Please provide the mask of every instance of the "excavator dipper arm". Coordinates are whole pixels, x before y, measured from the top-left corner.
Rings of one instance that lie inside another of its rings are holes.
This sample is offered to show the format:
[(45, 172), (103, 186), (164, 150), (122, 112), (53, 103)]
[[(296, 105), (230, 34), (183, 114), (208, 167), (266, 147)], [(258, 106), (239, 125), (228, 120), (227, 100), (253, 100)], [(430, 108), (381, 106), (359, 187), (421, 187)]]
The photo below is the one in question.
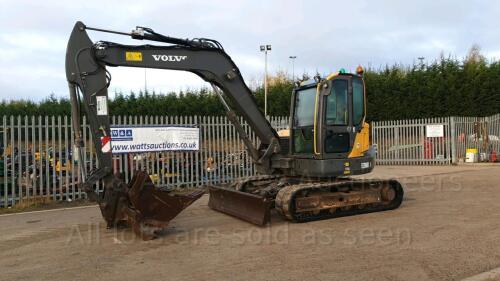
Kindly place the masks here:
[[(76, 143), (81, 146), (82, 138), (80, 130), (80, 106), (82, 105), (88, 119), (100, 168), (85, 176), (84, 190), (98, 200), (103, 215), (110, 227), (125, 224), (131, 225), (135, 231), (145, 239), (154, 238), (159, 230), (164, 228), (173, 217), (201, 196), (203, 192), (197, 191), (191, 194), (182, 196), (172, 196), (154, 186), (145, 172), (137, 172), (129, 186), (113, 174), (109, 114), (107, 105), (108, 89), (111, 77), (105, 67), (110, 66), (121, 66), (189, 71), (196, 74), (204, 80), (212, 84), (223, 102), (229, 118), (238, 132), (255, 163), (262, 173), (271, 174), (270, 156), (279, 150), (278, 136), (257, 106), (255, 99), (243, 79), (238, 68), (216, 40), (204, 39), (189, 40), (170, 37), (159, 34), (148, 28), (140, 28), (130, 33), (117, 32), (87, 27), (81, 22), (76, 22), (68, 43), (66, 57), (66, 74), (69, 86)], [(91, 30), (128, 35), (135, 39), (142, 39), (172, 44), (167, 46), (139, 45), (125, 45), (104, 41), (92, 42), (86, 31)], [(250, 126), (260, 140), (260, 147), (255, 148), (239, 123), (235, 113), (220, 94), (219, 89)], [(104, 194), (94, 194), (93, 185), (100, 180), (104, 183)], [(166, 203), (172, 207), (168, 208), (157, 207)], [(84, 174), (84, 165), (80, 165)]]

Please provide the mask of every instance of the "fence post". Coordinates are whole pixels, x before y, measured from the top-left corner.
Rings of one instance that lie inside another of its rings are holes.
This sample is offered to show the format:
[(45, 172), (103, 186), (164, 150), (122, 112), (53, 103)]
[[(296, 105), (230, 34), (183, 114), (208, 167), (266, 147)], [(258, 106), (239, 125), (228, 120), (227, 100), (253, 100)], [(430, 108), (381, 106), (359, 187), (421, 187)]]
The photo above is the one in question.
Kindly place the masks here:
[(399, 136), (400, 130), (400, 126), (402, 123), (403, 122), (395, 121), (394, 120), (393, 124), (394, 142), (395, 152), (393, 160), (394, 160), (392, 164), (398, 165), (402, 164), (398, 161), (400, 161), (400, 134)]
[(451, 116), (449, 120), (450, 120), (449, 124), (450, 128), (450, 134), (451, 148), (452, 164), (457, 164), (457, 156), (456, 141), (457, 137), (456, 134), (455, 121), (455, 117)]
[[(2, 136), (2, 148), (2, 152), (3, 158), (2, 156), (3, 165), (2, 170), (3, 168), (3, 194), (4, 202), (3, 207), (6, 208), (9, 206), (8, 185), (8, 173), (7, 169), (8, 145), (8, 135), (7, 120), (7, 116), (3, 115)], [(11, 145), (11, 149), (13, 149), (12, 147)]]

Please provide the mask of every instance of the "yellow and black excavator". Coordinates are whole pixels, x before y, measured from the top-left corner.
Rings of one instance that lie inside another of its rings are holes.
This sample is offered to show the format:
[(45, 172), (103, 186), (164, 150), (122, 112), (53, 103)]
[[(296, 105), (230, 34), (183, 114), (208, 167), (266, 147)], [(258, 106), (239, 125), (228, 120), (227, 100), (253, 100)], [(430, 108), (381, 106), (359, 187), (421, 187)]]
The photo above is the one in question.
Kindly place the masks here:
[[(72, 108), (72, 117), (74, 128), (80, 128), (81, 105), (87, 115), (100, 167), (88, 174), (82, 169), (85, 179), (82, 187), (90, 196), (98, 201), (108, 227), (129, 226), (144, 239), (153, 239), (180, 212), (196, 200), (208, 189), (210, 194), (208, 207), (259, 225), (266, 225), (270, 219), (270, 211), (274, 208), (288, 220), (301, 222), (394, 209), (400, 206), (403, 196), (403, 189), (400, 183), (394, 180), (367, 180), (353, 179), (348, 176), (369, 173), (374, 169), (375, 150), (369, 143), (369, 125), (365, 122), (366, 110), (366, 99), (362, 68), (358, 67), (356, 75), (343, 71), (297, 84), (293, 92), (291, 104), (290, 127), (287, 133), (278, 135), (259, 108), (252, 93), (245, 83), (238, 68), (218, 41), (210, 39), (183, 39), (166, 36), (144, 27), (138, 27), (129, 33), (89, 27), (78, 21), (74, 27), (67, 46), (66, 61), (66, 74), (69, 85)], [(257, 175), (225, 185), (210, 185), (189, 194), (174, 195), (154, 185), (146, 173), (138, 171), (128, 185), (113, 173), (112, 156), (110, 146), (110, 126), (107, 104), (110, 76), (106, 68), (117, 66), (165, 69), (193, 72), (211, 85), (224, 107), (228, 118), (240, 136), (257, 169)], [(91, 42), (87, 30), (125, 35), (137, 40), (146, 40), (163, 43), (159, 45), (126, 45), (105, 41)], [(246, 121), (259, 139), (259, 147), (254, 145), (239, 122), (238, 114)], [(104, 183), (104, 192), (96, 193), (93, 188), (98, 180)], [(75, 129), (76, 144), (82, 146), (82, 133)]]

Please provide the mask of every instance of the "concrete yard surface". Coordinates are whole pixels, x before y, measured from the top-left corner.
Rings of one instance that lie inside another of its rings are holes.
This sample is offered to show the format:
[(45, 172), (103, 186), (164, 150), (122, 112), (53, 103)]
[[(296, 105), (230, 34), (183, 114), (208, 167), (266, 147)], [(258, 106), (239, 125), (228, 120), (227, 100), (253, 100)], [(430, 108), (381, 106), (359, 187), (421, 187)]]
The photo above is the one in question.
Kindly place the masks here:
[(69, 209), (5, 215), (0, 216), (0, 280), (459, 280), (500, 267), (500, 165), (463, 165), (459, 166), (378, 166), (367, 178), (399, 178), (405, 187), (405, 200), (398, 210), (298, 224), (288, 222), (273, 213), (271, 225), (259, 227), (209, 209), (207, 205), (208, 196), (204, 196), (178, 216), (159, 239), (145, 242), (136, 238), (130, 230), (107, 230), (96, 205)]

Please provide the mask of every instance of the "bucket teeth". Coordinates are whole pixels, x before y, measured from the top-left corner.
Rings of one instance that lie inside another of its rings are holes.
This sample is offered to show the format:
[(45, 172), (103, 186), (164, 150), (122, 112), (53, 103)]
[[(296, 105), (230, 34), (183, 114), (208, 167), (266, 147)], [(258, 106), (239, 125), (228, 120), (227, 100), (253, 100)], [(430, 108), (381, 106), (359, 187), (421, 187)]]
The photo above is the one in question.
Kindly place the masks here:
[[(127, 192), (123, 194), (119, 201), (113, 221), (116, 225), (124, 222), (133, 229), (136, 234), (144, 240), (150, 240), (156, 238), (162, 230), (166, 228), (171, 220), (177, 216), (182, 211), (203, 195), (206, 190), (200, 189), (185, 195), (177, 194), (173, 195), (154, 186), (148, 174), (142, 171), (137, 171), (130, 183)], [(106, 204), (102, 203), (101, 209)]]

